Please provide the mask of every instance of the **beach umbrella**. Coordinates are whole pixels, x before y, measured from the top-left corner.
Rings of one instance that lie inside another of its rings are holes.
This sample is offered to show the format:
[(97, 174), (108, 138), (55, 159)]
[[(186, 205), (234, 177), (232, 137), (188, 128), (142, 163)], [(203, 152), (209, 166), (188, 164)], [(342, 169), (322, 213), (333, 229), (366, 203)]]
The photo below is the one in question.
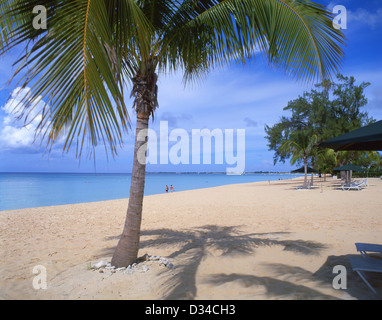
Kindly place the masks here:
[[(301, 168), (291, 171), (291, 173), (305, 173), (305, 170), (303, 165)], [(320, 172), (316, 170), (309, 167), (307, 167), (307, 173), (318, 173)]]
[(347, 133), (326, 141), (320, 144), (319, 147), (328, 148), (334, 149), (336, 151), (349, 150), (378, 151), (382, 151), (382, 120), (375, 123), (369, 125)]
[(350, 175), (350, 171), (362, 171), (366, 169), (359, 167), (350, 163), (348, 164), (343, 166), (337, 167), (332, 170), (337, 171), (346, 171), (346, 183), (349, 184), (351, 179)]

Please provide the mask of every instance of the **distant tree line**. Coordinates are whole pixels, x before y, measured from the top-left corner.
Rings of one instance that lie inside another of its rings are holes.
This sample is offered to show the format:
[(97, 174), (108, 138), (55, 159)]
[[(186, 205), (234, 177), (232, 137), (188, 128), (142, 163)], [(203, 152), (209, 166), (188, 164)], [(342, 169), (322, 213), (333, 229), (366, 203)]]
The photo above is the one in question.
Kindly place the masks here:
[[(348, 77), (338, 74), (335, 82), (327, 80), (315, 85), (315, 88), (294, 100), (290, 101), (284, 109), (292, 114), (288, 117), (283, 115), (279, 122), (271, 126), (266, 125), (265, 129), (269, 150), (274, 151), (274, 164), (290, 159), (291, 164), (308, 165), (322, 173), (333, 173), (333, 168), (349, 163), (364, 167), (371, 168), (371, 174), (381, 171), (381, 156), (378, 152), (356, 151), (345, 151), (335, 152), (334, 150), (317, 148), (318, 144), (324, 141), (372, 123), (377, 121), (361, 110), (368, 102), (363, 91), (370, 85), (369, 81), (356, 84), (356, 79), (352, 76)], [(305, 175), (305, 185), (307, 180)]]

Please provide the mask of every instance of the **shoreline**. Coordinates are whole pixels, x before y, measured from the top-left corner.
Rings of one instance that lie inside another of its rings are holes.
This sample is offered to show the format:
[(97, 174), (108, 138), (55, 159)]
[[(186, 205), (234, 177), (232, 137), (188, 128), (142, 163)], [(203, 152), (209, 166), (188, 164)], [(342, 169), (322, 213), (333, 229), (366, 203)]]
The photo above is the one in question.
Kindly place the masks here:
[[(5, 212), (9, 211), (22, 210), (26, 210), (36, 208), (44, 208), (60, 206), (71, 205), (82, 204), (98, 202), (110, 201), (123, 200), (128, 200), (128, 198), (116, 198), (118, 199), (100, 200), (90, 201), (71, 203), (61, 204), (46, 206), (38, 206), (32, 207), (20, 208), (5, 210), (0, 210), (0, 215)], [(255, 181), (253, 182), (248, 182), (234, 183), (221, 185), (217, 186), (214, 186), (199, 188), (185, 190), (177, 191), (174, 192), (185, 192), (194, 190), (198, 190), (214, 188), (224, 186), (253, 183), (265, 183), (269, 181)], [(296, 177), (289, 179), (284, 179), (287, 181), (296, 181), (302, 177)], [(143, 196), (146, 197), (156, 195), (165, 194), (165, 192), (160, 192), (162, 193), (150, 194)], [(270, 182), (285, 181), (283, 180), (270, 180)], [(310, 177), (308, 174), (308, 179), (310, 179)], [(279, 174), (283, 174), (281, 173), (276, 173)]]
[[(329, 179), (323, 185), (323, 193), (319, 181), (312, 190), (295, 190), (302, 180), (267, 181), (238, 184), (145, 196), (143, 211), (140, 257), (145, 254), (167, 257), (175, 267), (172, 271), (152, 263), (146, 273), (137, 272), (132, 274), (103, 273), (87, 270), (91, 264), (110, 259), (123, 228), (128, 199), (113, 200), (67, 205), (1, 211), (0, 218), (2, 251), (0, 299), (7, 299), (256, 299), (377, 299), (356, 274), (348, 269), (348, 290), (336, 290), (332, 288), (333, 266), (339, 264), (349, 268), (348, 257), (357, 254), (354, 242), (382, 243), (381, 179), (371, 177), (369, 189), (361, 191), (342, 191), (335, 189), (335, 183)], [(48, 290), (35, 290), (31, 284), (35, 276), (32, 271), (36, 265), (44, 265), (47, 271)], [(372, 282), (379, 293), (382, 288), (381, 281)]]

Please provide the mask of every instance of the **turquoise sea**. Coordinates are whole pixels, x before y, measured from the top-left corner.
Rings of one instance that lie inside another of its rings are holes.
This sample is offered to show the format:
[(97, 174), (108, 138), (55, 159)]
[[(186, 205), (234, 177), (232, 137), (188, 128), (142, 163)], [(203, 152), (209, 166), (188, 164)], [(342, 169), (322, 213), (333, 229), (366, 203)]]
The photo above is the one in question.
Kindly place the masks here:
[[(130, 174), (53, 173), (0, 173), (0, 210), (9, 210), (45, 206), (59, 205), (128, 198), (130, 186)], [(292, 178), (297, 175), (275, 173), (269, 174), (258, 173), (241, 175), (227, 175), (223, 173), (146, 173), (145, 195), (150, 195), (164, 193), (166, 185), (173, 185), (175, 192), (180, 191), (212, 187), (230, 184), (244, 183)]]

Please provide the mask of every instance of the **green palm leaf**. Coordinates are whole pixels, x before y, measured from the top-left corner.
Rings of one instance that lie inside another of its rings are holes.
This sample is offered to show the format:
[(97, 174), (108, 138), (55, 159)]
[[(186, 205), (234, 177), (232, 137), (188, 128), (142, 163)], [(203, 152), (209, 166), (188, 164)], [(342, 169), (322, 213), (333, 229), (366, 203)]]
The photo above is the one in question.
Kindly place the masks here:
[[(118, 26), (117, 30), (124, 41), (132, 38), (132, 32), (138, 33), (137, 23), (132, 29), (109, 19), (128, 21), (143, 17), (133, 1), (125, 1), (124, 12), (116, 8), (114, 18), (107, 15), (110, 4), (102, 0), (78, 1), (38, 1), (38, 4), (46, 5), (47, 11), (55, 14), (48, 14), (48, 30), (34, 30), (30, 22), (33, 17), (32, 12), (35, 1), (8, 1), (8, 6), (3, 5), (2, 10), (8, 11), (7, 16), (18, 17), (12, 31), (7, 31), (7, 36), (3, 37), (4, 41), (12, 38), (12, 43), (7, 46), (6, 50), (26, 41), (33, 41), (31, 48), (17, 62), (18, 68), (14, 75), (22, 75), (17, 85), (23, 87), (31, 87), (30, 91), (21, 101), (24, 111), (21, 116), (27, 115), (36, 107), (36, 102), (42, 98), (47, 102), (37, 133), (42, 136), (50, 148), (61, 132), (67, 135), (63, 150), (68, 150), (75, 140), (77, 147), (77, 155), (81, 154), (86, 143), (90, 152), (101, 141), (105, 147), (106, 153), (109, 149), (114, 156), (117, 151), (117, 146), (123, 143), (123, 132), (129, 128), (129, 117), (122, 93), (125, 78), (121, 76), (121, 52), (125, 52), (129, 48), (117, 41), (110, 24)], [(123, 14), (133, 15), (128, 20)], [(8, 26), (8, 22), (3, 19), (2, 23)], [(121, 31), (119, 26), (130, 32)], [(147, 24), (144, 19), (140, 25)], [(134, 8), (138, 13), (133, 16)], [(125, 67), (125, 72), (130, 71)]]
[[(243, 62), (254, 56), (255, 51), (260, 49), (269, 61), (270, 65), (283, 68), (286, 72), (296, 77), (310, 80), (329, 76), (336, 72), (342, 56), (343, 34), (332, 27), (331, 14), (322, 6), (306, 0), (186, 0), (182, 1), (86, 0), (51, 1), (47, 0), (4, 0), (0, 6), (4, 18), (0, 19), (2, 53), (27, 40), (33, 44), (17, 63), (19, 67), (14, 75), (23, 75), (18, 85), (32, 87), (31, 91), (23, 100), (26, 114), (31, 110), (36, 101), (42, 97), (49, 103), (39, 129), (50, 145), (55, 141), (59, 133), (66, 130), (67, 137), (64, 149), (68, 150), (75, 140), (80, 154), (86, 141), (93, 147), (100, 141), (115, 154), (117, 145), (121, 145), (123, 132), (129, 127), (128, 113), (122, 96), (123, 88), (138, 72), (143, 75), (150, 70), (170, 71), (183, 68), (185, 80), (197, 79), (205, 75), (212, 69), (234, 61)], [(34, 30), (31, 25), (33, 17), (32, 10), (35, 5), (44, 5), (48, 10), (48, 30)]]
[(255, 54), (255, 49), (260, 49), (267, 57), (272, 66), (283, 68), (286, 72), (300, 79), (314, 80), (329, 77), (338, 71), (338, 66), (343, 56), (341, 47), (344, 43), (344, 37), (342, 33), (332, 27), (332, 14), (323, 6), (303, 0), (226, 0), (224, 1), (183, 1), (163, 35), (163, 40), (160, 44), (162, 59), (162, 69), (176, 69), (180, 64), (186, 70), (186, 78), (192, 79), (208, 71), (212, 68), (226, 64), (233, 60), (241, 63)]

